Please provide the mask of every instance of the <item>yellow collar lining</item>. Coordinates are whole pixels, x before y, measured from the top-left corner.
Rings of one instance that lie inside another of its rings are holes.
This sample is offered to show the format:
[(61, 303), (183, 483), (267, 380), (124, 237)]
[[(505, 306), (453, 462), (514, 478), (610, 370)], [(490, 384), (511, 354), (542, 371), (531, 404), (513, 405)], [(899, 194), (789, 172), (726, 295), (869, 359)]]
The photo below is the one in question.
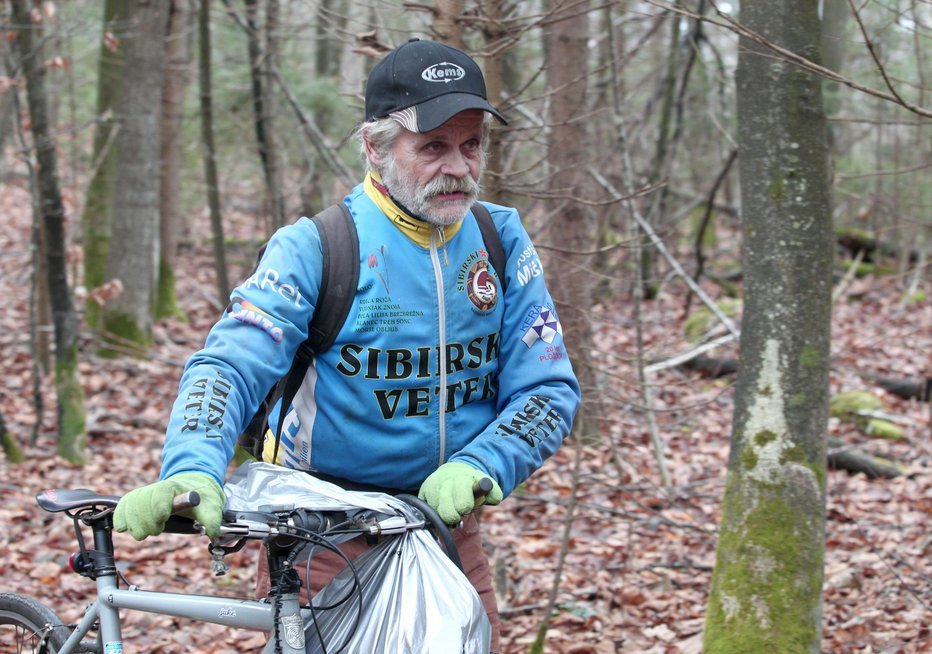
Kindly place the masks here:
[[(378, 173), (370, 172), (364, 180), (364, 189), (367, 195), (394, 225), (399, 229), (411, 240), (422, 247), (429, 248), (431, 234), (438, 228), (421, 220), (412, 217), (400, 209), (390, 197), (378, 189), (375, 184), (382, 184)], [(441, 237), (442, 243), (450, 240), (459, 230), (462, 225), (462, 219), (444, 228)]]

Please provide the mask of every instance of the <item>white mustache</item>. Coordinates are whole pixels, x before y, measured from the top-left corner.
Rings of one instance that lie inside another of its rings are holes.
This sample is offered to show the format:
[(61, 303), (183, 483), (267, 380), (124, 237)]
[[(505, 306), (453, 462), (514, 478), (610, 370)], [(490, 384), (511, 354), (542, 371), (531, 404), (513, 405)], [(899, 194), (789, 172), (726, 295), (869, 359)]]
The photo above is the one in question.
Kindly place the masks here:
[(424, 194), (429, 197), (437, 195), (461, 192), (468, 195), (473, 194), (478, 194), (478, 184), (470, 177), (460, 179), (445, 175), (439, 175), (428, 183), (424, 189)]

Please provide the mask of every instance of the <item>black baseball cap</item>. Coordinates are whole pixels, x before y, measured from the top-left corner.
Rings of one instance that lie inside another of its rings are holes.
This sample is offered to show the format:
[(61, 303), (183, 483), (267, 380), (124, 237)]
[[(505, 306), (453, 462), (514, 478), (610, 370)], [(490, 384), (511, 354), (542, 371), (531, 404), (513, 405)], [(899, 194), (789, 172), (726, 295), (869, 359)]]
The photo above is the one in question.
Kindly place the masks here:
[(469, 55), (455, 48), (429, 40), (412, 39), (393, 50), (375, 65), (370, 73), (366, 87), (365, 108), (367, 121), (386, 117), (397, 112), (403, 112), (403, 125), (411, 131), (425, 132), (435, 129), (460, 112), (471, 109), (480, 109), (491, 114), (505, 125), (507, 120), (487, 100), (484, 78), (479, 67)]

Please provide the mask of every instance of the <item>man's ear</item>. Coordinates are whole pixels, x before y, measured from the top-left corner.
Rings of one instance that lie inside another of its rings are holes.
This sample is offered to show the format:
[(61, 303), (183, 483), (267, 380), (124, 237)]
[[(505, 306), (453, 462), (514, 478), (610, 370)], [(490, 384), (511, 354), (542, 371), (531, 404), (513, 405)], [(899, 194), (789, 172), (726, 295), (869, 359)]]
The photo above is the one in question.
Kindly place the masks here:
[(368, 159), (374, 167), (378, 168), (382, 163), (382, 157), (379, 149), (375, 147), (366, 135), (364, 133), (363, 139), (366, 155)]

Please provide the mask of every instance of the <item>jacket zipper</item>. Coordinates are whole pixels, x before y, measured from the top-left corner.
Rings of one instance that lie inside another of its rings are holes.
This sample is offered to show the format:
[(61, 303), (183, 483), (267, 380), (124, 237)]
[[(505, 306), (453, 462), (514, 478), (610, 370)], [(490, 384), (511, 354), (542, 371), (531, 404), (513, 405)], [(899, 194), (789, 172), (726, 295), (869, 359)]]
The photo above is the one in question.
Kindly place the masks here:
[[(442, 228), (441, 226), (431, 234), (430, 251), (434, 272), (438, 303), (439, 337), (439, 391), (438, 396), (439, 418), (439, 458), (438, 467), (444, 463), (446, 438), (445, 429), (445, 418), (447, 397), (446, 392), (446, 371), (447, 367), (446, 354), (445, 311), (444, 292), (442, 270), (437, 241), (443, 239)], [(446, 254), (444, 242), (444, 254)]]

